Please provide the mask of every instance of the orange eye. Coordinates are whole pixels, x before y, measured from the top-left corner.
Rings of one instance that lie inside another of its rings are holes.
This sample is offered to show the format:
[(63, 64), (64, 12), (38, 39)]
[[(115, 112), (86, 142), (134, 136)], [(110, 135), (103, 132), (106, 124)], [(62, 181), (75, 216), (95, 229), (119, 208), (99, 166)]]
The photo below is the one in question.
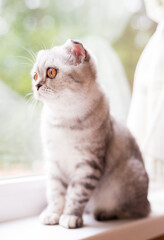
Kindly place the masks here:
[(48, 68), (47, 71), (47, 77), (51, 79), (55, 78), (57, 73), (57, 70), (53, 68)]
[(35, 73), (34, 78), (35, 81), (39, 80), (38, 79), (38, 75), (39, 74)]

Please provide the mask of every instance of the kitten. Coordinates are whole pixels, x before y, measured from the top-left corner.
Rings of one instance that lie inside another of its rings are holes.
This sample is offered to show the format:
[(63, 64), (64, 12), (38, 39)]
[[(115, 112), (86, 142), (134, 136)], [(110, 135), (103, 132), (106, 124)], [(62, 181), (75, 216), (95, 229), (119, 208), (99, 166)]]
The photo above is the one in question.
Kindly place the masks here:
[(93, 56), (85, 49), (81, 43), (69, 39), (63, 46), (54, 47), (51, 49), (39, 51), (37, 58), (32, 71), (33, 79), (33, 89), (35, 98), (41, 100), (44, 104), (41, 119), (41, 130), (45, 157), (48, 165), (47, 184), (47, 193), (48, 205), (40, 217), (43, 224), (59, 224), (64, 227), (69, 228), (76, 228), (82, 226), (82, 215), (85, 210), (93, 213), (97, 220), (106, 220), (116, 218), (135, 218), (147, 216), (150, 210), (150, 206), (147, 199), (148, 183), (148, 178), (139, 149), (134, 139), (127, 128), (118, 123), (110, 114), (108, 100), (102, 90), (97, 80), (97, 68)]

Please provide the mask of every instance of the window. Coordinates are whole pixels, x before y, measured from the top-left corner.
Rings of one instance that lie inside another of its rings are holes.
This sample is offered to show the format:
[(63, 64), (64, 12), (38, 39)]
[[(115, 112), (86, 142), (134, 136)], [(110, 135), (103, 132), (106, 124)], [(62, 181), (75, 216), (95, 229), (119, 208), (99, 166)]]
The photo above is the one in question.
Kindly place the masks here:
[[(114, 115), (119, 118), (125, 123), (127, 119), (133, 86), (133, 77), (137, 62), (142, 51), (156, 27), (156, 24), (146, 17), (143, 0), (135, 0), (131, 1), (127, 0), (69, 0), (69, 5), (67, 0), (46, 0), (18, 0), (6, 1), (0, 0), (0, 44), (1, 48), (0, 55), (0, 165), (0, 194), (1, 192), (0, 203), (1, 211), (0, 221), (5, 221), (11, 219), (28, 216), (40, 212), (45, 204), (45, 180), (43, 176), (35, 176), (44, 172), (44, 162), (42, 154), (39, 128), (40, 122), (40, 112), (42, 107), (41, 103), (36, 102), (32, 97), (30, 72), (35, 59), (35, 55), (38, 50), (51, 47), (54, 45), (63, 44), (67, 38), (80, 39), (96, 56), (98, 61), (99, 71), (99, 78), (110, 97), (111, 110)], [(160, 165), (155, 161), (159, 171), (163, 163)], [(35, 175), (27, 178), (23, 176)], [(12, 179), (7, 179), (7, 177), (12, 177)], [(10, 200), (12, 197), (12, 205)]]
[(70, 0), (68, 5), (66, 0), (56, 1), (51, 0), (47, 1), (39, 0), (22, 0), (4, 1), (0, 0), (0, 9), (1, 13), (0, 22), (0, 42), (1, 46), (0, 59), (1, 70), (0, 73), (0, 166), (0, 178), (12, 177), (43, 173), (43, 160), (41, 143), (39, 134), (41, 104), (36, 102), (32, 97), (30, 72), (34, 61), (36, 52), (41, 49), (64, 43), (67, 38), (80, 39), (94, 52), (98, 60), (100, 80), (110, 96), (112, 113), (118, 117), (122, 117), (122, 121), (126, 122), (129, 107), (135, 67), (139, 57), (144, 47), (155, 28), (155, 24), (146, 17), (143, 1), (141, 0), (130, 1), (126, 0), (104, 0), (100, 1)]

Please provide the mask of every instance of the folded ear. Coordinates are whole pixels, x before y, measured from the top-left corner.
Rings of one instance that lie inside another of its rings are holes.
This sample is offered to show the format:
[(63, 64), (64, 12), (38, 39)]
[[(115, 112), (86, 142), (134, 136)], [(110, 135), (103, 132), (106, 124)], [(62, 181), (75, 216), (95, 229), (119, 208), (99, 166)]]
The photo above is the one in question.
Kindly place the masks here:
[(82, 63), (88, 59), (88, 54), (86, 50), (80, 42), (72, 40), (67, 40), (66, 45), (67, 52), (72, 56), (70, 59), (71, 62), (76, 65)]

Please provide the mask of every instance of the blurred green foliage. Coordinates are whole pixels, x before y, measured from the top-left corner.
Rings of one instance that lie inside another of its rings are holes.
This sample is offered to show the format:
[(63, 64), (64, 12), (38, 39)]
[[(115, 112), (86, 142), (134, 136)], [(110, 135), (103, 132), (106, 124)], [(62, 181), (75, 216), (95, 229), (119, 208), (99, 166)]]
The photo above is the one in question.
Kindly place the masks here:
[[(31, 82), (30, 71), (32, 67), (33, 57), (33, 52), (35, 53), (40, 49), (63, 43), (68, 38), (81, 38), (93, 34), (95, 34), (105, 38), (108, 42), (113, 44), (114, 48), (120, 57), (126, 71), (131, 87), (133, 80), (133, 76), (137, 61), (147, 41), (154, 30), (155, 25), (151, 24), (143, 30), (133, 28), (131, 24), (137, 15), (140, 17), (145, 15), (142, 4), (137, 12), (129, 14), (131, 16), (127, 22), (125, 29), (120, 37), (111, 40), (109, 22), (112, 27), (112, 20), (108, 19), (110, 14), (107, 10), (107, 5), (109, 5), (110, 1), (94, 1), (90, 0), (86, 1), (82, 0), (77, 1), (73, 0), (68, 1), (64, 0), (57, 1), (51, 0), (47, 1), (41, 0), (0, 0), (0, 10), (1, 14), (0, 21), (0, 44), (1, 48), (0, 55), (0, 66), (1, 64), (0, 78), (11, 87), (23, 95), (31, 91)], [(146, 39), (138, 46), (135, 41), (136, 36), (140, 32), (147, 35)], [(116, 5), (120, 1), (115, 1)], [(118, 20), (118, 29), (120, 24)], [(115, 2), (111, 0), (112, 4)]]
[[(19, 93), (24, 96), (31, 91), (31, 78), (30, 74), (36, 54), (38, 50), (51, 47), (55, 45), (63, 44), (68, 38), (81, 39), (90, 36), (98, 36), (105, 39), (115, 50), (119, 56), (125, 70), (130, 85), (132, 90), (134, 72), (138, 59), (145, 45), (155, 29), (156, 26), (146, 17), (142, 0), (125, 1), (119, 0), (22, 0), (0, 0), (0, 80), (3, 80), (6, 84)], [(26, 105), (24, 99), (19, 96), (9, 89), (0, 81), (1, 91), (1, 125), (0, 154), (1, 158), (0, 163), (0, 170), (4, 166), (10, 167), (9, 165), (22, 162), (30, 167), (38, 160), (40, 166), (40, 158), (39, 126), (36, 109), (34, 118), (31, 117), (33, 110), (31, 106)]]

